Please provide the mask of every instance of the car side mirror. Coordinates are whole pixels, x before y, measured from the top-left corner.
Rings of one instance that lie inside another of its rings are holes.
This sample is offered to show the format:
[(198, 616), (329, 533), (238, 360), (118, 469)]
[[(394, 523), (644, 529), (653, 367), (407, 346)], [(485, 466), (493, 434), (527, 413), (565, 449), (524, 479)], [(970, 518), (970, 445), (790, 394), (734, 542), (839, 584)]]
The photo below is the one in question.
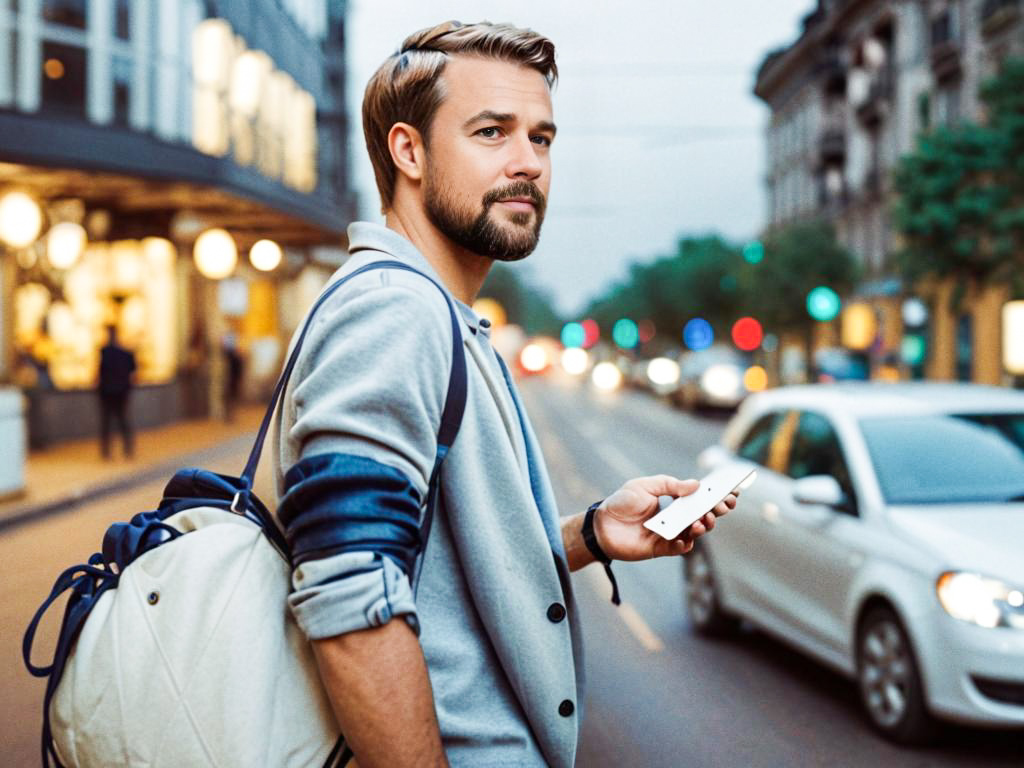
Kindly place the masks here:
[(844, 507), (847, 502), (847, 497), (834, 477), (826, 475), (814, 475), (795, 480), (793, 487), (793, 499), (801, 504), (821, 505), (836, 508)]
[(703, 471), (710, 471), (725, 464), (731, 457), (728, 451), (720, 445), (712, 445), (700, 453), (697, 458), (698, 467)]

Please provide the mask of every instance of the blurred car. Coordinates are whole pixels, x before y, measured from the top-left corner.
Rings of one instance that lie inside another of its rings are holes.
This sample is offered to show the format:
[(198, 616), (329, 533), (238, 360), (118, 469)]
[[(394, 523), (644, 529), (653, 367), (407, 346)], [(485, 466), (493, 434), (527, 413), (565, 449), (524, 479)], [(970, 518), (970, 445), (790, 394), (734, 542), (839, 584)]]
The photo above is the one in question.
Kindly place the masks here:
[(850, 381), (865, 380), (869, 379), (869, 366), (866, 354), (852, 351), (841, 347), (827, 347), (816, 350), (814, 356), (814, 379), (819, 382)]
[(743, 618), (855, 680), (866, 712), (874, 727), (895, 742), (923, 743), (934, 733), (937, 717), (975, 725), (1024, 727), (1024, 392), (978, 386), (930, 383), (881, 384), (851, 383), (783, 388), (751, 396), (728, 424), (722, 444), (705, 450), (699, 458), (703, 470), (735, 463), (757, 467), (758, 479), (742, 493), (739, 505), (685, 560), (687, 609), (696, 631), (712, 636)]
[(744, 384), (744, 376), (749, 364), (747, 356), (730, 347), (716, 345), (706, 349), (684, 353), (679, 360), (680, 369), (678, 385), (670, 396), (675, 404), (687, 409), (708, 408), (718, 408), (735, 409), (749, 393)]

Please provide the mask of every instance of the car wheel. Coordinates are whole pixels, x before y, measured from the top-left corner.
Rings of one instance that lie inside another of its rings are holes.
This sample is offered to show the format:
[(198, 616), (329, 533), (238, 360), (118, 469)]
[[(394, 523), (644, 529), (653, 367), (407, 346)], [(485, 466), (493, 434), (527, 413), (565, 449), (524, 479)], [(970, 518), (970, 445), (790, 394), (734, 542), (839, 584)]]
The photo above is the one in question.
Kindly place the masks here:
[(696, 632), (706, 636), (719, 636), (727, 634), (738, 626), (738, 619), (724, 610), (721, 605), (711, 562), (705, 546), (695, 542), (694, 548), (684, 558), (685, 593), (687, 613)]
[(863, 706), (874, 727), (890, 740), (904, 744), (922, 744), (931, 740), (935, 731), (935, 724), (926, 706), (922, 681), (908, 636), (896, 614), (888, 607), (872, 609), (861, 623), (857, 640), (857, 664), (858, 684)]

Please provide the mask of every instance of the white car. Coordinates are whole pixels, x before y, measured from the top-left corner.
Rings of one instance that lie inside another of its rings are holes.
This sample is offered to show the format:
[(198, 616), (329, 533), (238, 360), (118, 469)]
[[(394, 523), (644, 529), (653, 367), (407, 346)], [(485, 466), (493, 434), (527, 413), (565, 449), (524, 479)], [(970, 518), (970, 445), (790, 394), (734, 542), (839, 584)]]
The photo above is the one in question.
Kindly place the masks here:
[(783, 388), (751, 396), (730, 421), (720, 446), (709, 447), (699, 458), (704, 471), (734, 462), (757, 467), (757, 481), (742, 493), (738, 507), (685, 558), (687, 611), (696, 630), (716, 635), (743, 618), (857, 681), (864, 707), (874, 727), (896, 742), (923, 743), (934, 733), (937, 718), (984, 726), (1024, 728), (1024, 392), (963, 384), (911, 383), (903, 384), (851, 383)]

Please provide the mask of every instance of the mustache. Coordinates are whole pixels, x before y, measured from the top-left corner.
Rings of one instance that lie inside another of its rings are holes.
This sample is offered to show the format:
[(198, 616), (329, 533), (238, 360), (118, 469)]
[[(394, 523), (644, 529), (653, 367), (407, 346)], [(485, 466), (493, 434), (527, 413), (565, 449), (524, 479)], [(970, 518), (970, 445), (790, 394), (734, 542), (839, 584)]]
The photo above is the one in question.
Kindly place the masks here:
[(514, 197), (529, 197), (536, 207), (538, 212), (543, 212), (546, 207), (546, 200), (543, 194), (536, 185), (528, 181), (520, 180), (500, 188), (492, 190), (486, 193), (483, 199), (484, 208), (487, 209), (497, 202)]

